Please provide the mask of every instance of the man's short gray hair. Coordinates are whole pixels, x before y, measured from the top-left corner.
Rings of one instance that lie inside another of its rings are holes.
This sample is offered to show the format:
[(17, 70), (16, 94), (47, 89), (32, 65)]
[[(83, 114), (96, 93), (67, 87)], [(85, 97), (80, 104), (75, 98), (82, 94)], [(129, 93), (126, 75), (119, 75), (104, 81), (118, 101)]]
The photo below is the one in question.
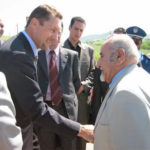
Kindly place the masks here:
[(139, 61), (140, 55), (136, 45), (135, 44), (132, 38), (125, 34), (114, 34), (108, 38), (106, 42), (109, 42), (110, 44), (111, 49), (112, 47), (112, 52), (114, 52), (118, 50), (119, 48), (123, 48), (125, 52), (127, 58), (131, 57), (132, 55), (135, 59), (136, 57), (137, 62)]

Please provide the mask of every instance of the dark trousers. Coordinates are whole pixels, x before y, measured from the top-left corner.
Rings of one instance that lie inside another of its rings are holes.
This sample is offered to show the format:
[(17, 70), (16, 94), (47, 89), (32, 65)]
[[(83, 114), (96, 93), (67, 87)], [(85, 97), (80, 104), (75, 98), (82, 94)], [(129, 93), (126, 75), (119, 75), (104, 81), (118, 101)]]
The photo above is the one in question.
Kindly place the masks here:
[[(78, 103), (79, 101), (78, 106), (79, 104), (78, 109), (78, 122), (82, 124), (88, 124), (89, 122), (90, 106), (88, 103), (88, 98), (89, 98), (87, 94), (83, 92), (82, 93), (78, 95), (78, 101), (79, 99)], [(76, 140), (76, 150), (85, 150), (86, 148), (86, 144), (88, 142), (83, 139), (79, 137), (77, 137)]]
[[(51, 131), (41, 128), (39, 128), (37, 132), (37, 134), (39, 141), (40, 146), (40, 150), (75, 150), (75, 143), (72, 139), (71, 141), (70, 139), (63, 136), (57, 134)], [(53, 105), (50, 100), (49, 102), (48, 100), (47, 104), (60, 114), (65, 117), (68, 118), (68, 116), (63, 101), (57, 106)]]

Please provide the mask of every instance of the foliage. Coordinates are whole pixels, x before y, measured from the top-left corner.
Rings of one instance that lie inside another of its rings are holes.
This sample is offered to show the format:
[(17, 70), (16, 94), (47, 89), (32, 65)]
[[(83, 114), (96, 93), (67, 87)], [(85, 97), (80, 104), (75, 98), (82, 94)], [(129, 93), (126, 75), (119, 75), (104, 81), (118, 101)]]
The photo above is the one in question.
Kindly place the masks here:
[(90, 41), (86, 43), (88, 44), (94, 48), (94, 56), (96, 60), (97, 62), (100, 57), (100, 56), (99, 52), (100, 54), (100, 49), (104, 41), (105, 40), (97, 40), (93, 41)]
[[(100, 54), (100, 49), (104, 41), (105, 40), (93, 40), (95, 41), (91, 41), (85, 42), (94, 48), (94, 56), (96, 60), (97, 62), (100, 57), (100, 56), (99, 52)], [(145, 40), (145, 42), (144, 40), (141, 46), (141, 51), (145, 54), (146, 54), (150, 53), (150, 41), (149, 40)]]
[(141, 49), (149, 50), (150, 52), (150, 41), (149, 40), (145, 40), (145, 42), (144, 40), (141, 46)]
[(12, 37), (10, 36), (2, 36), (2, 38), (4, 41), (9, 39), (10, 38)]

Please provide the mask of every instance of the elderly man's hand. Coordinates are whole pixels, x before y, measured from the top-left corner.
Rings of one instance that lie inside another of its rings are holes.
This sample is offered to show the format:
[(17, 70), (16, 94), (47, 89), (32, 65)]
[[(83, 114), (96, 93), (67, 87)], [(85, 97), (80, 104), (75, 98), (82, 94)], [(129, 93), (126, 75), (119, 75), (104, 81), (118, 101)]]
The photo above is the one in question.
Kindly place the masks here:
[(94, 126), (92, 125), (81, 125), (80, 132), (78, 133), (78, 137), (79, 136), (88, 141), (89, 142), (93, 143), (94, 141), (94, 135), (93, 130), (94, 132)]

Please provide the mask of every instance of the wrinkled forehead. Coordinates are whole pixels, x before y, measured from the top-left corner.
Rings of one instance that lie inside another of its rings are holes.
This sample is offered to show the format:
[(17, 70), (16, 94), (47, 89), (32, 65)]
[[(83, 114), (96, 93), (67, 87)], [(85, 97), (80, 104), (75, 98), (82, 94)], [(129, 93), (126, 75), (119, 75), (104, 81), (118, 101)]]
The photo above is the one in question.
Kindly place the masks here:
[(102, 53), (111, 52), (112, 49), (111, 44), (111, 43), (107, 41), (103, 43), (105, 44), (102, 45), (100, 52), (101, 51)]

